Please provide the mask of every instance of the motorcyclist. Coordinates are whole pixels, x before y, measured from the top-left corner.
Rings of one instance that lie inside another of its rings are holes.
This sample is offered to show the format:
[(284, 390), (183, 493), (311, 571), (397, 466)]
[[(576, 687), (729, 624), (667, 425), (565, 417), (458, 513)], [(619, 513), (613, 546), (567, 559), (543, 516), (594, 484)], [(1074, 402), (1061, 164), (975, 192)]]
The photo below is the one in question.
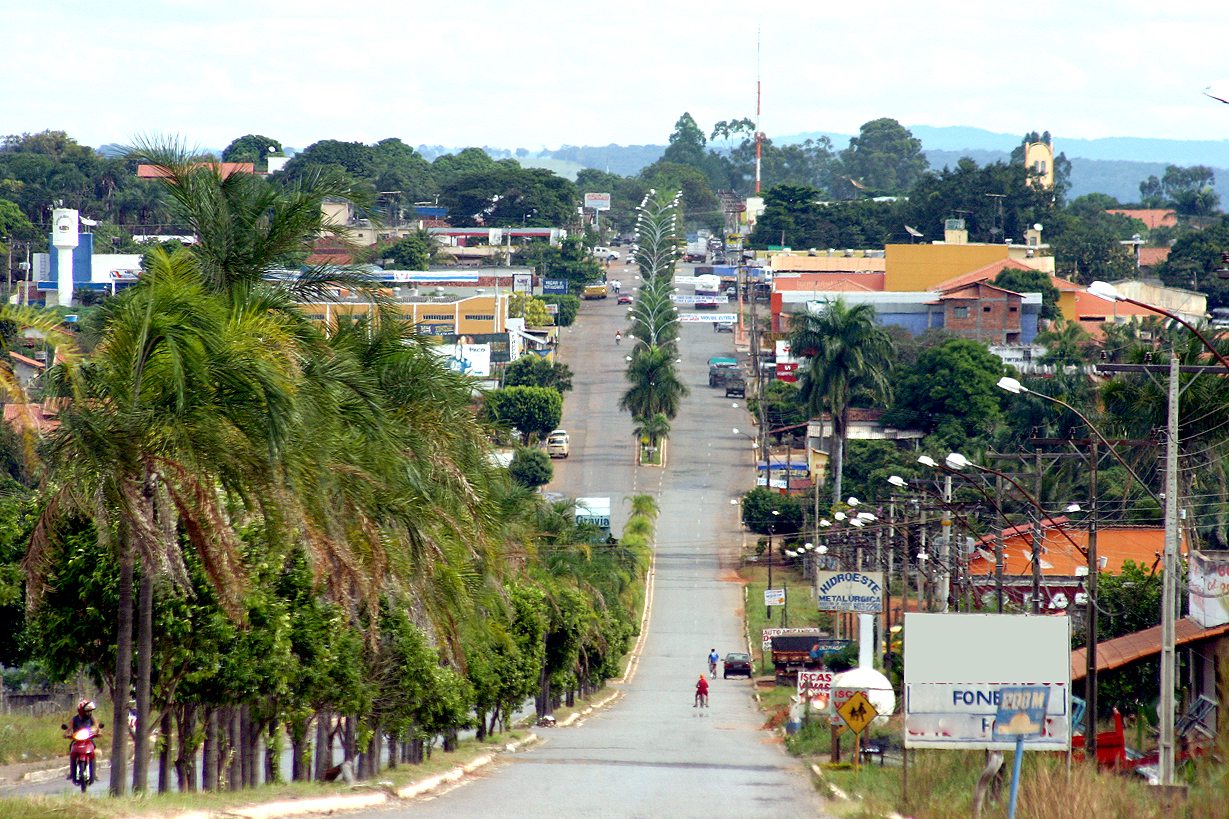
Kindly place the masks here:
[[(101, 727), (93, 715), (97, 705), (91, 700), (83, 699), (79, 702), (77, 713), (72, 718), (70, 727), (66, 733), (66, 737), (72, 739), (73, 735), (80, 730), (87, 728), (96, 736), (101, 733)], [(89, 763), (89, 781), (92, 785), (96, 780), (94, 755), (90, 756)], [(71, 750), (72, 744), (70, 740), (70, 769), (67, 779), (73, 782), (75, 773), (72, 763)], [(91, 745), (94, 746), (94, 741), (91, 737)]]
[(621, 339), (621, 331), (617, 330), (615, 334), (615, 342), (617, 346), (620, 343)]
[(710, 675), (715, 679), (717, 664), (720, 658), (719, 655), (713, 647), (708, 656)]
[(692, 707), (708, 707), (708, 682), (705, 675), (701, 674), (696, 685), (695, 703)]

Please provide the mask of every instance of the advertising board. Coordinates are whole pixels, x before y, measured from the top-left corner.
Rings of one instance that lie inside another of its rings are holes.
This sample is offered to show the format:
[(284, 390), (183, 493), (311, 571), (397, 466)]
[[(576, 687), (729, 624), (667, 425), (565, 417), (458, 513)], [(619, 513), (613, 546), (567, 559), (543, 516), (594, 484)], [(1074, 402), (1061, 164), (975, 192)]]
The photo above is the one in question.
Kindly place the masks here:
[(832, 687), (832, 682), (835, 672), (824, 670), (815, 671), (799, 670), (797, 674), (797, 695), (801, 698), (810, 700), (812, 707), (821, 710), (826, 708), (831, 697)]
[(815, 593), (818, 611), (842, 611), (876, 613), (883, 609), (883, 572), (824, 572), (816, 572)]
[(715, 322), (736, 322), (738, 318), (737, 314), (701, 313), (681, 313), (678, 317), (679, 321), (684, 323)]
[(1191, 550), (1189, 557), (1189, 617), (1205, 629), (1229, 623), (1229, 552), (1223, 551), (1212, 552)]
[(992, 614), (951, 614), (905, 613), (904, 683), (905, 744), (907, 748), (930, 748), (1012, 750), (1015, 741), (995, 738), (994, 728), (1004, 687), (1046, 686), (1050, 693), (1040, 734), (1023, 740), (1025, 750), (1065, 750), (1070, 740), (1070, 618), (1062, 617)]
[(568, 280), (564, 279), (544, 279), (542, 285), (543, 295), (568, 295)]
[(584, 207), (600, 211), (604, 210), (608, 212), (611, 208), (611, 193), (584, 193)]
[(515, 273), (513, 276), (513, 293), (532, 294), (532, 285), (533, 275), (530, 273)]
[(785, 589), (766, 589), (764, 592), (764, 602), (766, 606), (785, 605), (786, 599)]
[(817, 628), (764, 628), (762, 631), (762, 640), (761, 649), (765, 651), (771, 650), (771, 641), (773, 637), (785, 635), (813, 635), (817, 637), (820, 633)]

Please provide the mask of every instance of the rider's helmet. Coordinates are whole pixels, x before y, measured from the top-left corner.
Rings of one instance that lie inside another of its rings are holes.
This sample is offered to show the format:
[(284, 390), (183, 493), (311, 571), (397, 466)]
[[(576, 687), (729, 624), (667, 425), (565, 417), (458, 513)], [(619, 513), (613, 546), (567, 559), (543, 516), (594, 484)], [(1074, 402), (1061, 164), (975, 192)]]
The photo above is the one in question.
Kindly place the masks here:
[(92, 700), (84, 699), (79, 702), (78, 711), (84, 715), (92, 712), (96, 709), (96, 705)]

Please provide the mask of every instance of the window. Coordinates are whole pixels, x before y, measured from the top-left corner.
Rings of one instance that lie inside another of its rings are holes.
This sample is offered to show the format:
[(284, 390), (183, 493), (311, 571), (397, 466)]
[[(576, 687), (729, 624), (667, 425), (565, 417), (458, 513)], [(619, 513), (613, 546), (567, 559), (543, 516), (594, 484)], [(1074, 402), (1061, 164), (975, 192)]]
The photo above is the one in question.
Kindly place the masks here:
[(451, 314), (425, 314), (422, 319), (424, 321), (452, 321), (455, 317)]
[(1016, 306), (1012, 306), (1008, 308), (1010, 312), (1014, 313), (1018, 311), (1018, 307)]
[(470, 315), (465, 315), (464, 319), (471, 321), (494, 321), (494, 315), (492, 314), (487, 315), (477, 314), (472, 314)]
[(953, 318), (958, 319), (967, 319), (969, 315), (969, 309), (966, 305), (962, 307), (953, 307)]
[(992, 307), (988, 305), (982, 308), (984, 313), (988, 313), (992, 311)]

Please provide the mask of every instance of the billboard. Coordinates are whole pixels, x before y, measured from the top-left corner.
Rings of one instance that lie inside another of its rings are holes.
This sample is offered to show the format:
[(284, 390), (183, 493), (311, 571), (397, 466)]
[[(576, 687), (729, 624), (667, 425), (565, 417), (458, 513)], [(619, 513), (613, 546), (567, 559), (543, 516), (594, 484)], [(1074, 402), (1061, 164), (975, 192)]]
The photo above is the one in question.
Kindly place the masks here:
[(584, 207), (599, 211), (603, 210), (608, 211), (611, 209), (611, 194), (607, 193), (584, 193)]
[(1191, 550), (1189, 556), (1189, 617), (1205, 629), (1229, 623), (1229, 551), (1203, 551)]
[(763, 628), (761, 646), (762, 650), (767, 651), (771, 650), (771, 641), (773, 637), (785, 635), (811, 635), (819, 637), (819, 629), (812, 627), (810, 628)]
[(513, 273), (513, 293), (532, 294), (532, 285), (533, 275), (529, 273)]
[(812, 707), (821, 710), (827, 707), (832, 692), (832, 680), (836, 673), (828, 670), (810, 671), (800, 669), (797, 673), (797, 696), (802, 699), (810, 699)]
[(1070, 740), (1071, 705), (1070, 690), (1070, 618), (1030, 615), (905, 613), (904, 681), (905, 747), (926, 748), (1011, 750), (1015, 746), (1012, 740), (996, 739), (994, 729), (1004, 687), (1046, 686), (1050, 694), (1040, 735), (1023, 740), (1026, 750), (1066, 750)]
[(877, 613), (883, 610), (883, 572), (825, 572), (816, 572), (815, 596), (818, 610)]
[(568, 287), (569, 283), (567, 279), (544, 279), (542, 285), (543, 295), (567, 295), (569, 291)]
[(685, 323), (704, 322), (732, 323), (737, 321), (738, 317), (737, 314), (691, 313), (683, 313), (678, 315), (678, 321)]

